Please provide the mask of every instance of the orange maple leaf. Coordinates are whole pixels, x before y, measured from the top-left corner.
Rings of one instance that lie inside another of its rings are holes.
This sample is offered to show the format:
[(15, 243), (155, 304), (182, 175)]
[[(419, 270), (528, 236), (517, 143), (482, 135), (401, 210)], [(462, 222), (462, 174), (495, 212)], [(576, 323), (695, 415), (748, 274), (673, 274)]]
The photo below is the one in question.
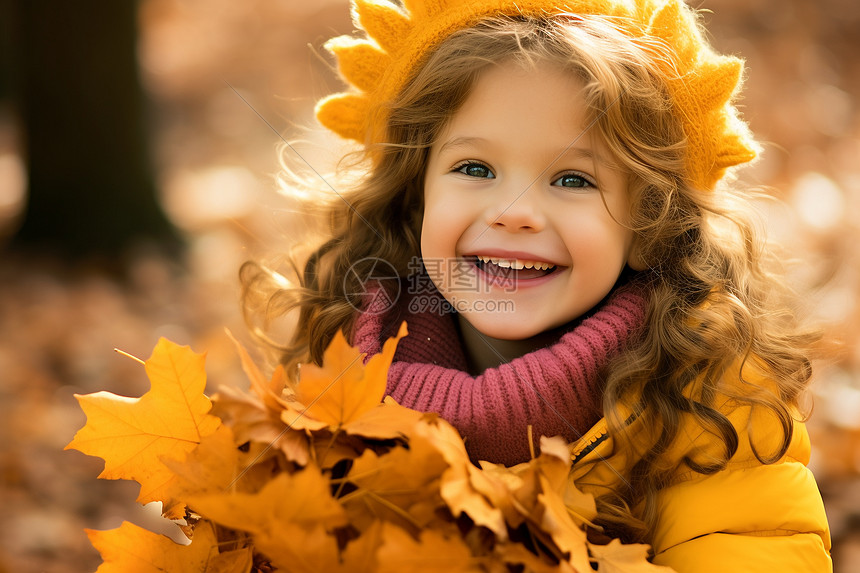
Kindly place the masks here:
[(489, 479), (484, 473), (470, 462), (464, 443), (456, 429), (441, 418), (428, 414), (423, 417), (421, 423), (415, 425), (409, 440), (422, 439), (428, 441), (442, 456), (449, 466), (442, 474), (440, 482), (440, 494), (455, 517), (465, 513), (478, 525), (486, 527), (495, 533), (500, 540), (507, 540), (507, 531), (502, 511), (493, 505), (480, 489), (475, 486), (474, 481), (485, 482)]
[(249, 532), (253, 537), (255, 546), (277, 566), (298, 573), (319, 573), (323, 571), (335, 571), (338, 560), (338, 546), (336, 538), (326, 531), (348, 524), (342, 506), (331, 497), (329, 480), (315, 467), (310, 466), (294, 474), (279, 473), (258, 492), (252, 494), (223, 492), (190, 497), (188, 501), (193, 510), (222, 525), (232, 529)]
[(202, 438), (200, 444), (183, 459), (162, 459), (162, 463), (174, 473), (176, 479), (171, 481), (167, 489), (172, 497), (185, 500), (191, 495), (222, 491), (234, 485), (240, 471), (239, 463), (240, 453), (234, 442), (233, 434), (229, 426), (221, 425), (211, 434)]
[(365, 530), (378, 518), (394, 522), (413, 532), (425, 527), (436, 518), (436, 512), (444, 503), (439, 493), (439, 478), (448, 466), (441, 454), (426, 440), (412, 439), (408, 448), (396, 447), (381, 456), (368, 449), (354, 461), (347, 478), (357, 488), (339, 500), (349, 515), (351, 524), (360, 530)]
[(613, 539), (608, 545), (601, 545), (588, 544), (589, 550), (597, 564), (599, 573), (673, 573), (674, 569), (653, 564), (647, 561), (648, 545), (638, 544), (623, 544), (617, 539)]
[(286, 410), (280, 405), (277, 410), (270, 409), (273, 402), (266, 403), (263, 398), (231, 387), (222, 386), (213, 397), (213, 413), (221, 418), (223, 422), (231, 427), (238, 443), (253, 442), (257, 444), (265, 444), (265, 450), (280, 451), (291, 461), (303, 466), (309, 462), (309, 441), (307, 435), (298, 428), (291, 427), (282, 419), (282, 415)]
[(385, 392), (387, 375), (399, 339), (407, 334), (406, 324), (402, 323), (396, 336), (387, 340), (384, 344), (382, 352), (372, 357), (365, 365), (362, 361), (363, 354), (348, 344), (342, 333), (338, 332), (324, 353), (322, 366), (303, 364), (300, 371), (300, 381), (294, 388), (296, 398), (304, 407), (303, 411), (305, 415), (334, 427), (339, 428), (359, 419), (364, 414), (381, 403)]
[(167, 458), (182, 458), (194, 449), (204, 437), (214, 433), (222, 421), (208, 413), (212, 405), (204, 393), (206, 381), (204, 366), (205, 356), (162, 338), (145, 364), (145, 369), (151, 383), (151, 389), (140, 398), (129, 398), (105, 392), (76, 396), (87, 417), (87, 423), (64, 449), (76, 449), (88, 455), (100, 457), (105, 460), (105, 468), (98, 477), (105, 479), (125, 479), (137, 481), (141, 486), (138, 502), (143, 504), (161, 500), (167, 517), (182, 517), (182, 501), (169, 494), (170, 487), (176, 476), (161, 460)]
[(313, 465), (293, 474), (280, 472), (259, 491), (254, 493), (238, 493), (226, 491), (190, 496), (188, 501), (193, 510), (218, 523), (237, 530), (246, 531), (255, 535), (276, 531), (290, 524), (309, 527), (319, 524), (332, 528), (347, 525), (346, 515), (341, 505), (331, 497), (329, 480)]
[(383, 523), (383, 543), (377, 553), (378, 563), (378, 573), (398, 573), (403, 571), (418, 572), (434, 572), (461, 573), (482, 571), (477, 558), (473, 557), (469, 549), (459, 537), (448, 537), (432, 529), (422, 530), (418, 542), (405, 531), (389, 523)]
[(223, 557), (218, 554), (217, 541), (212, 526), (204, 521), (196, 528), (193, 542), (189, 545), (179, 545), (166, 536), (154, 533), (128, 522), (123, 522), (119, 528), (107, 531), (85, 530), (91, 543), (101, 554), (103, 561), (95, 573), (202, 573), (215, 570), (216, 561), (220, 561), (221, 567), (228, 564), (225, 560), (245, 559), (248, 566), (244, 571), (250, 570), (251, 560), (250, 552), (238, 553)]

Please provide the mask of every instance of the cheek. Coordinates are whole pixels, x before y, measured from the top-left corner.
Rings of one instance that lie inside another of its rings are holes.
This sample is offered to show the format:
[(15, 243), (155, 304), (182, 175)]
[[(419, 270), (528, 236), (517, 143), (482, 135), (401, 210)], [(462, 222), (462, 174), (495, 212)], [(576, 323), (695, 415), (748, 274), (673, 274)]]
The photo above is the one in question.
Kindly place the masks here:
[(622, 228), (616, 222), (593, 218), (580, 220), (575, 224), (568, 224), (563, 236), (563, 240), (571, 253), (575, 263), (578, 258), (587, 258), (593, 260), (602, 260), (606, 263), (614, 264), (619, 260), (624, 260), (628, 258), (632, 242), (632, 232)]
[(423, 258), (444, 256), (444, 249), (446, 248), (447, 222), (444, 217), (439, 217), (440, 213), (437, 205), (431, 203), (425, 206), (421, 235), (421, 249)]

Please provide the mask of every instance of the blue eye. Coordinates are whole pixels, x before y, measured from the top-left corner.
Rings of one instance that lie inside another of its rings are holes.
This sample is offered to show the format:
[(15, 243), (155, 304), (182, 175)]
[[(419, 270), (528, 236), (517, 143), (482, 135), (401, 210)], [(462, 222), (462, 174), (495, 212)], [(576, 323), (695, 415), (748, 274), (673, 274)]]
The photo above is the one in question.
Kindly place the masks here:
[(461, 173), (470, 177), (493, 179), (495, 176), (489, 167), (480, 163), (472, 162), (468, 162), (454, 168), (453, 171)]
[(573, 173), (569, 173), (561, 176), (552, 183), (551, 185), (569, 188), (583, 188), (594, 187), (594, 184), (589, 180), (583, 176)]

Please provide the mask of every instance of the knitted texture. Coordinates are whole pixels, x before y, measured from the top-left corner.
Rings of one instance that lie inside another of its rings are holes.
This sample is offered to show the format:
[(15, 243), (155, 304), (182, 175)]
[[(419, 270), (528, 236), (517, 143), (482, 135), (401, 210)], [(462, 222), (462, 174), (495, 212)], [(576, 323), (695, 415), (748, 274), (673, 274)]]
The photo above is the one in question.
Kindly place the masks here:
[(497, 15), (547, 18), (561, 14), (601, 15), (611, 17), (633, 38), (651, 37), (664, 41), (675, 53), (672, 61), (658, 61), (669, 94), (682, 121), (689, 145), (687, 168), (689, 183), (702, 190), (712, 189), (730, 167), (750, 161), (756, 156), (757, 145), (730, 102), (741, 83), (743, 64), (741, 59), (716, 54), (704, 39), (698, 25), (696, 13), (680, 0), (403, 0), (405, 12), (388, 0), (353, 0), (353, 18), (356, 26), (365, 32), (365, 38), (342, 36), (331, 39), (325, 47), (336, 56), (341, 77), (354, 89), (326, 97), (317, 103), (316, 114), (321, 124), (342, 136), (366, 144), (381, 143), (384, 137), (387, 104), (399, 93), (436, 47), (454, 32), (474, 25), (482, 19)]
[(602, 417), (602, 395), (601, 371), (645, 323), (645, 298), (636, 287), (621, 287), (597, 311), (559, 339), (554, 345), (529, 353), (474, 377), (466, 372), (466, 362), (453, 317), (429, 312), (411, 314), (407, 312), (408, 299), (384, 315), (371, 312), (360, 315), (353, 331), (353, 343), (369, 356), (380, 352), (382, 342), (404, 318), (410, 334), (400, 341), (388, 374), (387, 393), (402, 405), (421, 411), (437, 413), (456, 427), (463, 437), (472, 459), (512, 465), (529, 460), (528, 426), (532, 425), (535, 453), (539, 452), (539, 437), (560, 435), (570, 442), (579, 438)]

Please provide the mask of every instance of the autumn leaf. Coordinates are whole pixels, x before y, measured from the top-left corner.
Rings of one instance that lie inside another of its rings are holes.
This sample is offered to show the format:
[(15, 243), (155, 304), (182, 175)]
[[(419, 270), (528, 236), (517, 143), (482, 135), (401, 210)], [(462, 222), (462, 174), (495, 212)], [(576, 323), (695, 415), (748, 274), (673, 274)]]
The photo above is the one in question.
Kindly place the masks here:
[(418, 541), (412, 538), (409, 533), (398, 527), (389, 523), (383, 523), (383, 544), (378, 551), (377, 556), (379, 564), (378, 573), (401, 573), (405, 571), (417, 573), (437, 573), (441, 571), (448, 573), (465, 573), (482, 571), (477, 560), (460, 538), (448, 537), (431, 529), (422, 531)]
[(223, 552), (213, 557), (210, 561), (206, 573), (250, 573), (253, 565), (253, 547), (246, 547), (240, 549)]
[(377, 520), (366, 529), (358, 539), (351, 541), (343, 552), (341, 557), (344, 571), (350, 573), (376, 573), (377, 569), (377, 551), (382, 543), (383, 521)]
[(424, 417), (422, 422), (416, 425), (409, 440), (420, 439), (427, 440), (442, 456), (450, 467), (442, 474), (439, 492), (456, 518), (465, 512), (476, 524), (486, 527), (495, 533), (500, 540), (507, 539), (507, 530), (502, 512), (498, 507), (494, 507), (490, 501), (482, 492), (474, 487), (473, 480), (485, 482), (487, 478), (470, 461), (463, 440), (452, 426), (440, 418), (429, 415)]
[(570, 472), (571, 462), (568, 443), (561, 437), (547, 437), (543, 436), (540, 442), (541, 455), (531, 462), (541, 474), (546, 481), (544, 491), (553, 490), (561, 496), (569, 514), (576, 522), (581, 527), (592, 522), (597, 515), (596, 504), (593, 496), (583, 492), (576, 487)]
[[(391, 363), (397, 343), (408, 332), (403, 322), (396, 336), (386, 341), (382, 352), (372, 357), (365, 365), (362, 361), (362, 353), (348, 344), (342, 333), (338, 332), (324, 353), (322, 366), (303, 364), (300, 371), (300, 380), (294, 389), (298, 400), (303, 406), (305, 415), (337, 428), (359, 419), (362, 415), (377, 406), (382, 401), (386, 386), (388, 368)], [(296, 421), (284, 419), (289, 424)]]
[(354, 461), (347, 478), (357, 488), (341, 499), (353, 525), (361, 531), (367, 527), (367, 522), (378, 517), (394, 522), (414, 532), (430, 523), (435, 517), (435, 512), (445, 504), (439, 493), (439, 478), (448, 466), (438, 451), (426, 440), (411, 440), (409, 449), (397, 447), (382, 455), (378, 455), (371, 450), (367, 450)]
[(209, 563), (218, 556), (217, 542), (212, 526), (204, 521), (196, 528), (193, 542), (189, 545), (179, 545), (166, 536), (154, 533), (128, 522), (123, 522), (119, 528), (106, 531), (85, 530), (91, 543), (100, 552), (103, 562), (95, 573), (207, 573), (213, 571)]
[[(303, 466), (309, 462), (309, 441), (305, 432), (289, 427), (281, 418), (282, 409), (274, 410), (269, 408), (262, 398), (228, 387), (221, 387), (213, 397), (213, 412), (231, 427), (238, 443), (254, 442), (260, 444), (264, 444), (266, 449), (275, 452), (280, 451), (291, 461)], [(319, 429), (327, 426), (320, 424)]]
[(333, 499), (329, 491), (330, 482), (316, 467), (309, 466), (293, 474), (280, 472), (257, 493), (247, 493), (223, 492), (189, 497), (188, 502), (193, 510), (218, 523), (234, 529), (259, 534), (275, 530), (290, 524), (309, 526), (320, 524), (330, 528), (346, 525), (346, 517), (342, 506)]
[(349, 570), (343, 568), (340, 560), (336, 538), (328, 533), (322, 525), (307, 525), (285, 524), (276, 529), (260, 532), (254, 536), (255, 547), (263, 553), (279, 571), (294, 573), (349, 573)]
[(367, 411), (359, 418), (344, 426), (344, 431), (348, 434), (376, 440), (386, 440), (402, 438), (406, 437), (418, 422), (425, 414), (399, 405), (392, 397), (386, 396), (382, 403)]
[(162, 338), (145, 364), (145, 369), (151, 383), (151, 389), (140, 398), (121, 397), (107, 392), (76, 396), (87, 417), (87, 423), (66, 447), (105, 459), (105, 468), (98, 477), (105, 479), (125, 479), (137, 481), (142, 486), (137, 501), (142, 504), (161, 500), (167, 517), (182, 517), (182, 501), (169, 494), (170, 484), (175, 478), (174, 473), (161, 460), (165, 458), (182, 458), (197, 446), (202, 438), (215, 432), (221, 421), (208, 413), (212, 405), (204, 393), (206, 381), (204, 366), (205, 356)]
[(278, 411), (284, 407), (284, 401), (281, 395), (286, 385), (286, 379), (282, 365), (278, 365), (268, 382), (265, 377), (250, 356), (244, 346), (227, 330), (228, 335), (235, 345), (239, 354), (243, 370), (249, 378), (251, 389), (263, 402), (264, 406), (271, 411)]
[(498, 552), (501, 558), (507, 563), (513, 565), (522, 565), (525, 571), (532, 573), (592, 573), (591, 566), (583, 570), (574, 569), (569, 563), (565, 562), (556, 563), (544, 555), (539, 555), (534, 553), (521, 544), (517, 543), (505, 544), (498, 548)]
[(542, 530), (548, 533), (559, 549), (567, 555), (566, 560), (570, 562), (577, 571), (586, 571), (590, 569), (588, 553), (586, 546), (587, 537), (585, 532), (570, 515), (562, 497), (552, 488), (548, 479), (541, 475), (539, 481), (542, 491), (538, 496), (538, 500), (543, 509), (543, 513), (540, 524)]
[(500, 464), (493, 464), (482, 460), (481, 465), (481, 471), (475, 472), (470, 472), (470, 483), (475, 490), (485, 496), (491, 505), (499, 510), (510, 527), (517, 528), (525, 519), (520, 509), (515, 502), (512, 493), (522, 487), (524, 482), (521, 476), (510, 468)]
[(232, 432), (228, 426), (221, 425), (211, 434), (202, 438), (200, 444), (183, 459), (162, 459), (162, 463), (173, 472), (175, 479), (170, 482), (166, 489), (171, 497), (177, 499), (187, 499), (188, 496), (224, 490), (233, 484), (239, 472), (239, 451), (234, 442)]
[(647, 561), (648, 545), (638, 544), (623, 544), (617, 539), (613, 539), (608, 545), (601, 545), (587, 544), (593, 559), (598, 564), (598, 573), (673, 573), (671, 568), (653, 564)]

